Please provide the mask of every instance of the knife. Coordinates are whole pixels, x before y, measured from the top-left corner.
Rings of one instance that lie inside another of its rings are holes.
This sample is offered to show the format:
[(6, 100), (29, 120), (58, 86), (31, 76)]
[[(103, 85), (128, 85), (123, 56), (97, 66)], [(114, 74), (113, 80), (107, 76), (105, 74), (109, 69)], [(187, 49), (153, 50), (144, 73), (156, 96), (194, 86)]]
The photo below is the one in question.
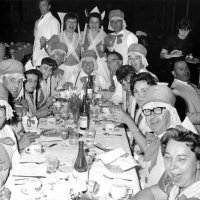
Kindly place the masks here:
[(21, 177), (34, 178), (46, 178), (46, 176), (39, 176), (25, 175), (11, 175), (14, 177)]

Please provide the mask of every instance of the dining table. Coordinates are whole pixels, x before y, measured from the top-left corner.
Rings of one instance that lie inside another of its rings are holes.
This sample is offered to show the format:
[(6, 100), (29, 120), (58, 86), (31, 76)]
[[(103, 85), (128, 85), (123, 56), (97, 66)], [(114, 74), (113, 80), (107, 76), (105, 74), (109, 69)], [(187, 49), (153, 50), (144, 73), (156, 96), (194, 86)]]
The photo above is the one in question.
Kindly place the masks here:
[[(56, 134), (41, 134), (46, 130), (42, 129), (39, 122), (38, 127), (40, 136), (34, 143), (42, 146), (42, 151), (38, 154), (31, 154), (27, 152), (27, 148), (21, 152), (19, 162), (13, 166), (6, 184), (6, 186), (11, 192), (11, 200), (45, 200), (83, 199), (113, 199), (108, 195), (113, 184), (123, 185), (132, 190), (130, 197), (129, 195), (121, 199), (127, 199), (140, 191), (140, 184), (136, 170), (137, 162), (132, 155), (131, 152), (128, 139), (127, 134), (124, 128), (115, 123), (115, 130), (109, 133), (105, 131), (105, 125), (111, 122), (109, 118), (113, 116), (111, 110), (110, 113), (101, 113), (101, 120), (91, 117), (89, 130), (84, 131), (79, 129), (79, 127), (70, 120), (66, 120), (61, 124), (54, 126), (58, 126)], [(81, 179), (77, 178), (78, 174), (74, 168), (74, 164), (78, 154), (79, 145), (79, 141), (83, 141), (85, 145), (85, 151), (86, 159), (92, 155), (93, 161), (88, 165), (87, 180), (82, 181)], [(55, 173), (48, 173), (47, 168), (47, 162), (48, 158), (53, 156), (59, 160), (59, 166)], [(40, 192), (32, 193), (32, 190), (27, 189), (27, 187), (32, 187), (28, 183), (31, 179), (38, 180), (41, 184)], [(68, 137), (64, 138), (61, 132), (69, 128), (78, 134), (79, 137)], [(87, 135), (90, 130), (95, 130), (95, 137), (93, 143), (87, 146)], [(98, 187), (92, 195), (88, 193), (88, 184), (91, 180), (95, 182)], [(108, 94), (105, 94), (105, 99)], [(106, 108), (110, 111), (109, 107)]]

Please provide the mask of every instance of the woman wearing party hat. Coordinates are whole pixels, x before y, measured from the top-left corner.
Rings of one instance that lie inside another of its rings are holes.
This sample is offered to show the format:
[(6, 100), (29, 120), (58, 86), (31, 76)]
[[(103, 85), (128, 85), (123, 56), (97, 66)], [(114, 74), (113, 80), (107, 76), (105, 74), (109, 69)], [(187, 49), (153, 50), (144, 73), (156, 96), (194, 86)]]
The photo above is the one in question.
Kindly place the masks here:
[(87, 22), (85, 25), (84, 31), (82, 37), (82, 49), (83, 51), (88, 50), (94, 50), (97, 56), (98, 72), (101, 76), (103, 76), (107, 83), (108, 83), (108, 88), (110, 85), (110, 74), (106, 64), (105, 52), (104, 43), (104, 39), (106, 36), (106, 34), (103, 29), (102, 20), (104, 19), (105, 13), (104, 11), (101, 15), (99, 10), (96, 6), (89, 14), (87, 17)]

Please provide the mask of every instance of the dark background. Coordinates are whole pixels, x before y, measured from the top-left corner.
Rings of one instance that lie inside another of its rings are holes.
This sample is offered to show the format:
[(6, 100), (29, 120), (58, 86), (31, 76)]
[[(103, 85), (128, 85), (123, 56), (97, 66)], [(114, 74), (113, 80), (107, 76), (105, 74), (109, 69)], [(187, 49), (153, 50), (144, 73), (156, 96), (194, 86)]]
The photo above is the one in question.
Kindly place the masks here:
[[(111, 9), (121, 9), (125, 14), (125, 18), (127, 25), (127, 29), (135, 33), (138, 30), (145, 31), (148, 35), (150, 45), (148, 51), (148, 60), (151, 66), (150, 70), (159, 75), (160, 67), (163, 63), (159, 58), (162, 43), (168, 35), (176, 32), (175, 26), (178, 20), (183, 17), (188, 17), (194, 24), (192, 33), (192, 37), (195, 43), (194, 55), (200, 59), (199, 43), (200, 45), (200, 0), (52, 0), (52, 12), (58, 19), (57, 12), (64, 12), (73, 11), (79, 13), (81, 30), (83, 29), (86, 18), (84, 14), (85, 8), (89, 12), (97, 5), (102, 13), (103, 9), (107, 12), (104, 21), (104, 28), (107, 33), (108, 19), (108, 14)], [(0, 37), (0, 42), (29, 42), (33, 43), (33, 29), (35, 21), (40, 17), (40, 14), (38, 6), (38, 0), (0, 0), (0, 22), (1, 26)]]

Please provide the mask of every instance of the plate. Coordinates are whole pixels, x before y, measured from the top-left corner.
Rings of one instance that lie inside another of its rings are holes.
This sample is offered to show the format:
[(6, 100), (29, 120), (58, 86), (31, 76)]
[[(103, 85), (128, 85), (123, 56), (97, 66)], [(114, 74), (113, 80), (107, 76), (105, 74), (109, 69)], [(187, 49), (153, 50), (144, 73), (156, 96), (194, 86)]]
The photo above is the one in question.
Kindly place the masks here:
[(189, 63), (194, 64), (198, 64), (200, 62), (198, 58), (193, 58), (195, 57), (191, 58), (186, 58), (186, 61)]

